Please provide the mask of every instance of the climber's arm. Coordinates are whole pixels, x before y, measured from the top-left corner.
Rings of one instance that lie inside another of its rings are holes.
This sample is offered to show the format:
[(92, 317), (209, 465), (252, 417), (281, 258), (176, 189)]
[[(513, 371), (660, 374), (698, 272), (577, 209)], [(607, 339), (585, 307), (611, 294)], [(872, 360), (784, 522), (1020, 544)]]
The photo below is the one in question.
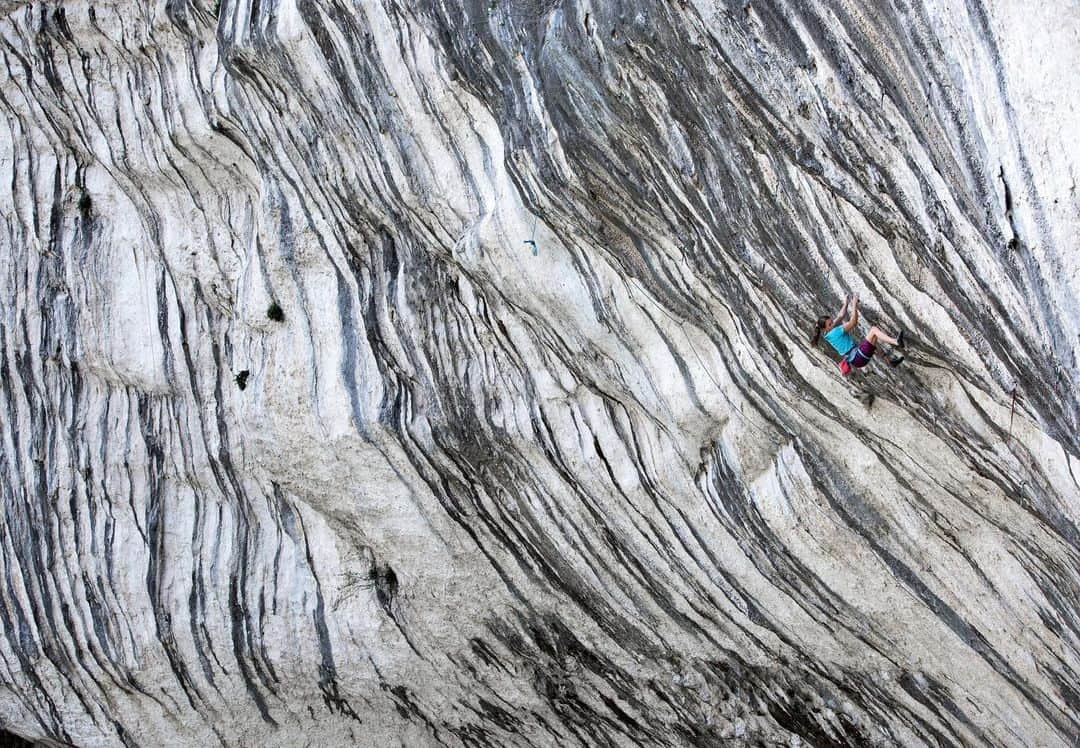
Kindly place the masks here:
[(830, 327), (841, 323), (847, 313), (848, 306), (850, 299), (850, 295), (845, 295), (843, 306), (834, 314), (830, 322)]
[(858, 320), (858, 296), (856, 292), (852, 300), (852, 309), (851, 314), (847, 321), (844, 323), (843, 328), (846, 332), (851, 333), (856, 328)]

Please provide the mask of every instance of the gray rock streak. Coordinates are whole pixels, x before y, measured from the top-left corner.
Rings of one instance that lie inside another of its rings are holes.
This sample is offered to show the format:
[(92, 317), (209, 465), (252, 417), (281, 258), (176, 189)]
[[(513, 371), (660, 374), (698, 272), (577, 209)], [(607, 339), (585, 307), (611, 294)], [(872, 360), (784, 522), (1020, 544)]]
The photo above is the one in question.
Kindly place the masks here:
[[(0, 730), (52, 745), (1074, 745), (1080, 732), (1080, 332), (1078, 235), (1080, 9), (1073, 0), (1034, 6), (1014, 0), (778, 1), (342, 0), (0, 0), (1, 107), (0, 210)], [(811, 323), (853, 290), (861, 294), (865, 321), (908, 334), (907, 362), (841, 378), (830, 354), (807, 343)]]

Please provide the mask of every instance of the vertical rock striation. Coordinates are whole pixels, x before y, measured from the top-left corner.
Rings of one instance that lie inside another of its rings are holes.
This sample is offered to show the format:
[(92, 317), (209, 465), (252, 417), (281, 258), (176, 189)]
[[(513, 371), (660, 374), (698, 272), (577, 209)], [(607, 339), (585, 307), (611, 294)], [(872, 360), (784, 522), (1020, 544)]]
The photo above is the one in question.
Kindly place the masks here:
[[(1078, 211), (1080, 14), (1075, 0), (1039, 5), (1010, 0), (783, 1), (401, 0), (3, 0), (0, 287), (0, 727), (28, 739), (80, 745), (708, 745), (735, 741), (791, 745), (1070, 745), (1080, 733), (1080, 471)], [(908, 363), (842, 380), (829, 356), (805, 343), (811, 319), (858, 290), (867, 321), (908, 331)]]

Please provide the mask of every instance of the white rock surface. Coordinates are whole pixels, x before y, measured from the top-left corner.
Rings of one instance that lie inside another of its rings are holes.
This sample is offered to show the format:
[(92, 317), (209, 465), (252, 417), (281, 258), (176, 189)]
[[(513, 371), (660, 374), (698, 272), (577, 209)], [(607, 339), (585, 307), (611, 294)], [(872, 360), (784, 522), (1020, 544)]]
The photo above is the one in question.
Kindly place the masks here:
[[(538, 0), (442, 2), (304, 0), (0, 1), (4, 130), (0, 142), (0, 498), (0, 725), (11, 734), (52, 744), (101, 745), (803, 745), (1072, 745), (1080, 731), (1080, 292), (1078, 169), (1080, 165), (1080, 2), (930, 0), (909, 3)], [(866, 324), (905, 329), (911, 341), (903, 367), (872, 366), (846, 381), (824, 350), (806, 344), (813, 317), (833, 310), (848, 289), (861, 294)]]

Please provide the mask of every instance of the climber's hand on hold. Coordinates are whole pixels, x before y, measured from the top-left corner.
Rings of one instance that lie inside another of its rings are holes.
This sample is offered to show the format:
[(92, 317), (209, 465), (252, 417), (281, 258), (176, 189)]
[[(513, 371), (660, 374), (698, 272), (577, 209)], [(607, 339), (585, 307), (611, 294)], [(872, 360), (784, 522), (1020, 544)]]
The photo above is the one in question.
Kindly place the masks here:
[(855, 329), (858, 321), (858, 294), (854, 293), (852, 300), (852, 309), (848, 319), (843, 326), (844, 330), (849, 333)]

